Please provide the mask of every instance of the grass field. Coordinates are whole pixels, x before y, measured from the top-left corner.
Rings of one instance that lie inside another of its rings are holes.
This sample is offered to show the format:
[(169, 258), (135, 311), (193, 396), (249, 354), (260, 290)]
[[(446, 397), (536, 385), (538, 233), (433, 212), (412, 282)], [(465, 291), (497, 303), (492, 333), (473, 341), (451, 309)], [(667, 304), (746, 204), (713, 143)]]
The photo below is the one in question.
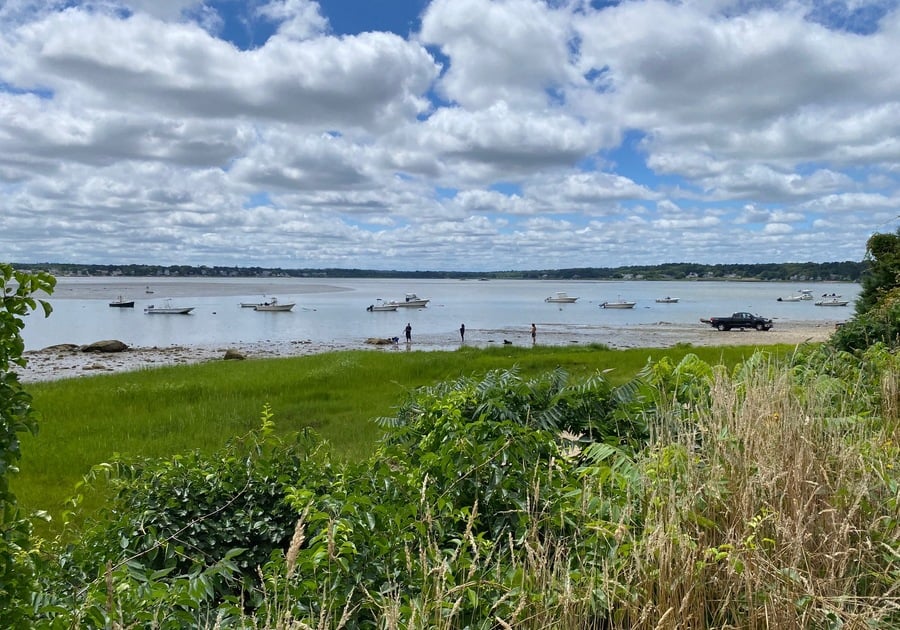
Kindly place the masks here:
[[(211, 452), (230, 439), (256, 428), (264, 405), (270, 404), (278, 431), (286, 434), (310, 427), (330, 443), (338, 456), (359, 460), (371, 454), (380, 431), (372, 419), (390, 415), (414, 388), (465, 375), (479, 375), (493, 369), (517, 367), (525, 376), (561, 367), (576, 377), (602, 370), (612, 383), (622, 383), (635, 376), (649, 361), (668, 356), (676, 360), (691, 352), (708, 362), (735, 365), (759, 348), (751, 346), (613, 350), (600, 346), (561, 347), (539, 346), (532, 348), (462, 349), (450, 352), (383, 353), (368, 351), (344, 351), (302, 357), (232, 362), (221, 361), (189, 366), (177, 366), (28, 385), (39, 420), (39, 435), (22, 437), (21, 473), (13, 481), (22, 509), (47, 511), (53, 519), (42, 534), (58, 533), (64, 508), (82, 476), (96, 464), (115, 458), (166, 456), (195, 449)], [(768, 346), (773, 354), (793, 352), (794, 346)], [(93, 502), (84, 503), (88, 512)]]

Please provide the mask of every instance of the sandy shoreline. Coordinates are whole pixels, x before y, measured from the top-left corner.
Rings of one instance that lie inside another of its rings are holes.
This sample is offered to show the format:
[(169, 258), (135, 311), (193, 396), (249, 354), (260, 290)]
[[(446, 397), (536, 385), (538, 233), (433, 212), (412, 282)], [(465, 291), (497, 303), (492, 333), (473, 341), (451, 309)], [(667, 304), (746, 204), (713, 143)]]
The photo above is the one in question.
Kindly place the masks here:
[[(131, 371), (178, 364), (190, 364), (223, 359), (227, 350), (236, 350), (249, 359), (299, 356), (351, 349), (364, 349), (386, 352), (454, 350), (461, 346), (458, 337), (416, 337), (412, 343), (373, 345), (363, 338), (351, 343), (322, 343), (303, 340), (277, 343), (261, 342), (211, 346), (187, 345), (156, 347), (130, 347), (122, 352), (108, 353), (82, 352), (79, 346), (67, 344), (24, 353), (27, 367), (16, 369), (23, 383), (82, 377), (106, 373)], [(777, 323), (771, 331), (761, 332), (752, 330), (719, 332), (704, 324), (689, 325), (664, 323), (624, 327), (592, 329), (588, 331), (561, 331), (543, 330), (539, 333), (538, 344), (551, 345), (567, 345), (600, 343), (616, 349), (635, 348), (664, 348), (683, 343), (699, 346), (797, 344), (826, 341), (835, 330), (836, 321)], [(490, 347), (507, 342), (519, 346), (531, 346), (531, 339), (520, 330), (485, 330), (469, 329), (467, 335), (466, 346)]]

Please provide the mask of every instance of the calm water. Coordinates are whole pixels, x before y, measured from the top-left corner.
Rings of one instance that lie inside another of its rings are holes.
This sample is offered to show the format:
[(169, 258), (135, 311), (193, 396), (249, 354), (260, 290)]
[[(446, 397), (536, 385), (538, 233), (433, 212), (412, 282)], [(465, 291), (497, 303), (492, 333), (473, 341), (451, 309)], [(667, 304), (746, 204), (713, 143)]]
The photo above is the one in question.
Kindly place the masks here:
[[(745, 310), (783, 321), (843, 321), (851, 316), (860, 285), (848, 283), (640, 282), (487, 280), (265, 279), (246, 278), (223, 280), (175, 279), (61, 278), (51, 301), (55, 311), (48, 320), (36, 313), (27, 318), (23, 334), (28, 351), (62, 343), (84, 344), (103, 339), (118, 339), (132, 346), (209, 345), (236, 343), (309, 341), (315, 343), (354, 344), (371, 337), (403, 337), (403, 328), (411, 323), (414, 343), (425, 344), (457, 339), (460, 324), (465, 322), (468, 342), (508, 338), (525, 339), (533, 321), (541, 332), (554, 332), (585, 339), (617, 327), (664, 322), (699, 324), (699, 318)], [(365, 308), (379, 298), (401, 300), (408, 291), (432, 299), (427, 308), (368, 313)], [(810, 302), (777, 302), (777, 298), (795, 293), (801, 288), (810, 288), (815, 296), (836, 293), (852, 301), (848, 307), (819, 307)], [(260, 302), (264, 296), (275, 296), (282, 302), (297, 302), (292, 312), (263, 313), (240, 307), (241, 302)], [(173, 306), (195, 306), (192, 315), (146, 315), (142, 308), (151, 304), (161, 305), (168, 297)], [(633, 310), (599, 309), (599, 303), (620, 298), (638, 302)], [(580, 298), (575, 304), (545, 304), (544, 299), (560, 290)], [(109, 308), (108, 303), (119, 295), (137, 301), (134, 309)], [(654, 299), (669, 296), (681, 298), (677, 304), (657, 304)]]

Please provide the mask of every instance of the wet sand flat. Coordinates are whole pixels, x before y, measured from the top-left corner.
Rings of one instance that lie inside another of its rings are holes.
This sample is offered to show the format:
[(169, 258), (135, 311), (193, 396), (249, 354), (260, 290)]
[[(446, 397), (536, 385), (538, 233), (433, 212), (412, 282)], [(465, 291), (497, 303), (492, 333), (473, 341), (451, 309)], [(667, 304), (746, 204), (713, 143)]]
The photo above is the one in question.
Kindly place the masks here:
[[(350, 349), (364, 349), (384, 352), (456, 350), (461, 345), (457, 336), (418, 336), (411, 345), (404, 343), (373, 345), (365, 339), (343, 343), (316, 343), (302, 340), (276, 343), (260, 342), (221, 346), (131, 347), (118, 353), (87, 353), (72, 345), (55, 346), (25, 353), (27, 367), (16, 368), (23, 383), (87, 376), (104, 373), (131, 371), (178, 364), (190, 364), (223, 359), (227, 349), (237, 350), (248, 359), (299, 356)], [(720, 332), (707, 325), (664, 324), (629, 326), (595, 330), (588, 334), (574, 334), (570, 331), (539, 330), (537, 344), (554, 346), (599, 343), (615, 349), (638, 348), (664, 348), (682, 344), (697, 346), (745, 346), (780, 344), (797, 345), (805, 343), (826, 341), (835, 330), (835, 322), (804, 322), (778, 325), (771, 330), (763, 332), (753, 330)], [(531, 346), (530, 335), (513, 329), (481, 330), (467, 329), (466, 346), (490, 347), (507, 343), (519, 346)]]

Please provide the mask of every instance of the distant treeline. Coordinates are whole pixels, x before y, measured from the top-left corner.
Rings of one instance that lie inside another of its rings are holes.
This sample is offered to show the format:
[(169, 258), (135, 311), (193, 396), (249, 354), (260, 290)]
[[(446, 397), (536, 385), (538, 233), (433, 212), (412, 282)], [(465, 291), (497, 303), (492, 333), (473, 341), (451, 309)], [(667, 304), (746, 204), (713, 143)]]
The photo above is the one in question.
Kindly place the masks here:
[(56, 263), (13, 263), (14, 267), (24, 270), (46, 271), (56, 276), (186, 277), (306, 277), (329, 278), (416, 278), (439, 279), (540, 279), (557, 280), (580, 279), (613, 280), (708, 280), (783, 281), (834, 281), (859, 282), (868, 267), (866, 262), (845, 261), (820, 263), (807, 262), (803, 263), (727, 264), (668, 263), (656, 265), (602, 268), (596, 267), (519, 271), (466, 272), (458, 271), (410, 271), (330, 268), (320, 269), (290, 269), (257, 267), (123, 264), (117, 265), (103, 265)]

